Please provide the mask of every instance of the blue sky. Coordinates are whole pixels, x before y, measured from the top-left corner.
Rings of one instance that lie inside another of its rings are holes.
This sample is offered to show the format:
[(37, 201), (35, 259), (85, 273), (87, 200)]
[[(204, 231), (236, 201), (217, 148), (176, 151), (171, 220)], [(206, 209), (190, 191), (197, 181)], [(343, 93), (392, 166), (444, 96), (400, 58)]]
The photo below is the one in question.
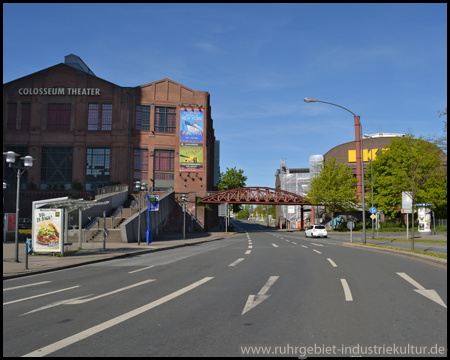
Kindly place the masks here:
[(3, 4), (3, 83), (8, 82), (62, 62), (66, 54), (77, 54), (97, 76), (121, 86), (135, 86), (168, 78), (195, 90), (209, 92), (216, 139), (221, 141), (221, 171), (234, 167), (244, 170), (248, 186), (263, 186), (274, 187), (276, 170), (284, 157), (289, 168), (309, 167), (309, 156), (326, 152), (337, 145), (354, 140), (354, 122), (351, 114), (337, 107), (319, 103), (306, 104), (303, 99), (308, 97), (341, 105), (360, 116), (364, 133), (413, 133), (416, 137), (442, 133), (443, 121), (438, 112), (447, 108), (447, 4)]

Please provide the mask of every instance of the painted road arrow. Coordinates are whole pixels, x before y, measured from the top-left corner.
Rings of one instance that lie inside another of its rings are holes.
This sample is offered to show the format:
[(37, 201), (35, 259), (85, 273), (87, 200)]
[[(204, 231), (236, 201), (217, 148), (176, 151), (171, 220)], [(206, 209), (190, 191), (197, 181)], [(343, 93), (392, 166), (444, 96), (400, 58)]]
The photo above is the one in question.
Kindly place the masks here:
[(267, 282), (255, 297), (255, 295), (250, 295), (245, 306), (241, 316), (256, 306), (269, 297), (271, 296), (269, 295), (265, 295), (270, 288), (275, 282), (279, 277), (280, 276), (271, 276)]
[(440, 297), (436, 291), (431, 289), (431, 290), (426, 289), (410, 277), (405, 273), (403, 273), (397, 272), (397, 274), (403, 278), (417, 288), (413, 290), (424, 296), (444, 307), (447, 308), (446, 304), (444, 302)]

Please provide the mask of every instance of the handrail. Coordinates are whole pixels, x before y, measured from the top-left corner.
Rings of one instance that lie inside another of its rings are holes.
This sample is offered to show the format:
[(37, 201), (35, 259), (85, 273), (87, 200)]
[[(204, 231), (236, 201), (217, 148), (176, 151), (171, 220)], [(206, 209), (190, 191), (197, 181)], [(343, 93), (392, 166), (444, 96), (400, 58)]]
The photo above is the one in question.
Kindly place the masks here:
[(122, 216), (123, 218), (122, 213), (123, 206), (120, 206), (113, 214), (111, 217), (111, 228), (115, 227), (114, 226), (114, 220), (116, 216), (120, 213), (121, 213), (121, 218)]
[(93, 224), (94, 226), (96, 222), (97, 223), (99, 219), (99, 217), (94, 218), (87, 226), (86, 226), (84, 230), (87, 232), (91, 228), (93, 227)]
[(119, 213), (120, 212), (122, 211), (123, 207), (124, 206), (120, 206), (113, 214), (111, 217), (113, 221), (114, 219)]

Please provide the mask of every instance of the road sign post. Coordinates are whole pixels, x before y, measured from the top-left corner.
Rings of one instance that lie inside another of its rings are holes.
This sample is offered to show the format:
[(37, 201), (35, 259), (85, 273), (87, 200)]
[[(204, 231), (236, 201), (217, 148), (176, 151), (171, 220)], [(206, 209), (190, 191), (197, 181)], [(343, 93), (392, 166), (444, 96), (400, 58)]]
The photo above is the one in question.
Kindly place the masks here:
[(150, 211), (159, 211), (159, 196), (157, 195), (147, 195), (148, 197), (148, 215), (147, 224), (146, 241), (148, 245), (152, 242), (152, 232), (150, 224)]
[(355, 223), (352, 221), (348, 221), (347, 224), (347, 228), (350, 229), (351, 235), (350, 240), (352, 244), (352, 230), (355, 226)]

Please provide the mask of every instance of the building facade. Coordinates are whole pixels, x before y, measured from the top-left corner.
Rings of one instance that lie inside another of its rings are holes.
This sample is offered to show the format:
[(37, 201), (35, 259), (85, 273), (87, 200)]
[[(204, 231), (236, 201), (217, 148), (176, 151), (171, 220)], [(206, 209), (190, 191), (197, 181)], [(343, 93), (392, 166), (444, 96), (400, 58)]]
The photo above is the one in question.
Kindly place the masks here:
[[(3, 151), (14, 151), (22, 156), (31, 155), (34, 159), (34, 165), (21, 177), (21, 190), (34, 191), (33, 200), (40, 197), (38, 192), (78, 190), (92, 194), (97, 188), (115, 184), (127, 184), (132, 192), (134, 182), (139, 181), (158, 194), (173, 188), (176, 194), (189, 194), (195, 204), (195, 197), (202, 197), (215, 188), (219, 164), (210, 105), (210, 93), (203, 91), (196, 91), (167, 78), (134, 87), (123, 87), (97, 77), (77, 55), (67, 55), (64, 62), (10, 82), (3, 84)], [(14, 182), (14, 173), (4, 166), (4, 180), (9, 184)]]

